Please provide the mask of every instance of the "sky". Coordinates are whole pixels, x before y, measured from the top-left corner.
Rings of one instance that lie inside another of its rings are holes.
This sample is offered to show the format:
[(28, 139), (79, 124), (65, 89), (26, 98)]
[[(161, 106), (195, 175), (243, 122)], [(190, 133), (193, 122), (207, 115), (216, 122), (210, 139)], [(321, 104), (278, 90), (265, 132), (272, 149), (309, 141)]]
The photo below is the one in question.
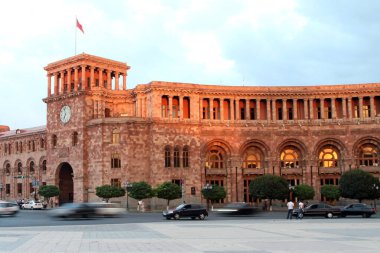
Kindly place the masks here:
[[(365, 83), (375, 83), (380, 81), (380, 1), (374, 0), (202, 0), (87, 0), (19, 0), (2, 2), (2, 12), (0, 19), (0, 125), (7, 125), (12, 129), (36, 127), (46, 124), (46, 104), (41, 100), (47, 96), (47, 76), (43, 68), (49, 63), (73, 56), (82, 52), (127, 63), (131, 68), (128, 73), (127, 88), (153, 81), (164, 81), (235, 86), (302, 86)], [(84, 34), (76, 28), (76, 16), (83, 27)]]

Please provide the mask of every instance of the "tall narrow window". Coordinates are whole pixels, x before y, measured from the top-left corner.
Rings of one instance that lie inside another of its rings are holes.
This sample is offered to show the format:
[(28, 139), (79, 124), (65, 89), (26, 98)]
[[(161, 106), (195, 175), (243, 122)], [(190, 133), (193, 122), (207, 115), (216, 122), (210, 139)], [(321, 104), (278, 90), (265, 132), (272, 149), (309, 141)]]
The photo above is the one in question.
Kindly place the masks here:
[(299, 155), (296, 150), (292, 147), (288, 147), (286, 148), (281, 153), (280, 159), (281, 161), (281, 167), (284, 168), (298, 168), (299, 166)]
[(42, 172), (45, 174), (47, 170), (46, 160), (45, 159), (42, 163)]
[(174, 167), (176, 168), (180, 167), (180, 151), (178, 147), (175, 147), (174, 150)]
[(40, 141), (40, 148), (43, 149), (45, 148), (45, 142), (44, 138), (41, 138)]
[(183, 168), (188, 168), (189, 166), (189, 149), (186, 145), (183, 149), (182, 155), (183, 165), (182, 164)]
[(378, 166), (378, 155), (377, 148), (373, 145), (369, 144), (361, 147), (359, 158), (359, 165), (362, 166)]
[(72, 146), (77, 146), (78, 142), (78, 133), (76, 132), (75, 131), (72, 135)]
[(171, 151), (169, 146), (165, 147), (165, 167), (171, 167)]
[(57, 136), (56, 135), (52, 135), (52, 145), (54, 149), (57, 145)]
[(319, 154), (319, 161), (320, 167), (330, 168), (334, 167), (338, 167), (338, 153), (336, 149), (334, 147), (330, 146), (327, 146), (323, 148)]
[(23, 186), (22, 188), (22, 183), (17, 183), (17, 192), (18, 194), (22, 194), (22, 190)]
[(32, 174), (34, 174), (35, 170), (34, 166), (35, 166), (34, 162), (32, 160), (29, 165), (29, 172)]
[(7, 163), (5, 167), (5, 171), (6, 175), (10, 175), (10, 169), (11, 167), (9, 163)]
[(17, 166), (17, 172), (20, 176), (22, 173), (22, 164), (20, 161)]
[(111, 185), (112, 186), (119, 187), (120, 189), (121, 185), (121, 181), (120, 178), (111, 178), (111, 183), (110, 181)]
[(115, 153), (111, 155), (111, 168), (121, 168), (121, 160), (119, 154)]
[(114, 144), (118, 144), (120, 141), (120, 131), (118, 129), (114, 129), (112, 133), (112, 143)]

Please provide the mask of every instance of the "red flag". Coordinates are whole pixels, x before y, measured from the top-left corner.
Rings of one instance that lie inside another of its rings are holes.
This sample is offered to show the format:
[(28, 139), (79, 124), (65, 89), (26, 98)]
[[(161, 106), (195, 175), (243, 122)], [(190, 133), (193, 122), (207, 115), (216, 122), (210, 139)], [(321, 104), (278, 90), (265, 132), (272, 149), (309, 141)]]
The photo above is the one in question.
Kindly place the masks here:
[(79, 22), (77, 18), (76, 20), (76, 25), (78, 29), (82, 31), (83, 34), (84, 32), (83, 27), (82, 26)]

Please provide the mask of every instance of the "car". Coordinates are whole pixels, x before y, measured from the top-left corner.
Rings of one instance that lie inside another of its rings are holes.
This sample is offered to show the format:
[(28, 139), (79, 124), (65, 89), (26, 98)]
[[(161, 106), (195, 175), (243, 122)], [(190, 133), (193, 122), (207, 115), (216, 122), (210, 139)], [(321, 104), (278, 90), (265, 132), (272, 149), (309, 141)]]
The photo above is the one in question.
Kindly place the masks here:
[(117, 217), (127, 213), (125, 208), (118, 207), (116, 203), (98, 202), (93, 202), (91, 203), (87, 203), (91, 206), (95, 208), (97, 216), (106, 217)]
[(4, 201), (0, 201), (0, 215), (8, 215), (12, 216), (17, 214), (19, 211), (19, 207), (17, 203), (10, 202)]
[(92, 218), (97, 216), (96, 209), (95, 207), (90, 205), (90, 204), (82, 202), (83, 203), (66, 203), (59, 207), (51, 210), (48, 212), (49, 216), (57, 218)]
[(28, 209), (32, 210), (35, 209), (39, 209), (39, 210), (43, 209), (43, 206), (41, 202), (39, 201), (31, 200), (23, 204), (21, 208), (24, 209)]
[(375, 208), (374, 208), (362, 203), (353, 203), (355, 204), (350, 204), (346, 206), (341, 209), (341, 216), (344, 217), (354, 215), (359, 215), (363, 217), (364, 218), (368, 218), (372, 216), (374, 214), (376, 214)]
[(251, 215), (259, 211), (259, 209), (248, 204), (249, 203), (230, 203), (221, 208), (215, 209), (214, 210), (217, 214), (226, 215)]
[(335, 207), (324, 203), (315, 203), (317, 204), (312, 204), (304, 208), (302, 214), (298, 208), (293, 210), (293, 216), (300, 217), (298, 218), (302, 218), (305, 216), (323, 216), (327, 218), (331, 218), (335, 216), (340, 216), (341, 214), (341, 210), (339, 207)]
[(185, 203), (178, 206), (173, 210), (163, 211), (163, 216), (168, 220), (173, 218), (177, 220), (181, 218), (189, 218), (193, 219), (198, 218), (203, 221), (208, 215), (206, 208), (199, 204), (185, 204)]

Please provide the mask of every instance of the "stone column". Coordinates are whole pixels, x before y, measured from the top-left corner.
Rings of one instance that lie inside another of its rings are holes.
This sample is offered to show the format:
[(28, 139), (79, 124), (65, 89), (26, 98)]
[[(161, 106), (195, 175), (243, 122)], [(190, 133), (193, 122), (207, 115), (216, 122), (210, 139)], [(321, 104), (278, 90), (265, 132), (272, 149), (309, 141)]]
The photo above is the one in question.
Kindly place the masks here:
[(235, 107), (236, 115), (235, 113), (236, 117), (235, 120), (239, 120), (241, 119), (240, 114), (240, 98), (235, 98)]
[(98, 68), (99, 80), (99, 87), (104, 88), (103, 77), (103, 70), (102, 68)]
[(94, 66), (90, 66), (90, 89), (93, 89), (95, 87), (94, 76), (95, 67)]
[(146, 98), (141, 98), (141, 117), (146, 117)]
[(352, 98), (350, 97), (348, 97), (348, 112), (349, 120), (352, 120)]
[(272, 99), (271, 102), (272, 100), (272, 119), (273, 121), (277, 120), (276, 115), (276, 99)]
[(246, 115), (245, 120), (250, 120), (250, 99), (248, 98), (245, 99), (246, 103)]
[(58, 72), (55, 72), (54, 75), (54, 95), (58, 95), (59, 93), (58, 77)]
[(363, 118), (363, 97), (359, 97), (359, 107), (358, 105), (359, 109), (359, 115), (358, 115), (360, 120), (361, 119)]
[(59, 81), (60, 85), (60, 94), (63, 94), (64, 92), (64, 86), (65, 80), (64, 78), (65, 74), (64, 76), (64, 71), (61, 71), (60, 74), (60, 83)]
[(230, 108), (229, 106), (230, 114), (230, 120), (233, 121), (235, 120), (235, 117), (233, 111), (234, 113), (234, 108), (233, 101), (235, 101), (231, 98), (229, 99), (230, 103)]
[(282, 99), (282, 117), (283, 121), (287, 120), (287, 101), (286, 99)]
[(180, 94), (179, 97), (179, 118), (182, 119), (183, 119), (183, 113), (184, 115), (183, 110), (183, 98)]
[(78, 91), (79, 82), (78, 81), (78, 67), (74, 67), (74, 90), (75, 92)]
[(203, 98), (200, 97), (199, 100), (199, 120), (202, 120), (203, 118)]
[(111, 74), (111, 70), (107, 69), (106, 72), (107, 70), (107, 84), (106, 89), (112, 90), (112, 81)]
[(297, 101), (298, 101), (296, 97), (294, 100), (293, 98), (293, 119), (296, 120), (298, 119), (298, 114)]
[(259, 120), (260, 120), (260, 99), (256, 99), (256, 119)]
[(347, 109), (346, 98), (342, 98), (342, 107), (343, 107), (342, 109), (343, 119), (346, 119), (347, 117)]
[(305, 98), (303, 99), (304, 107), (304, 118), (306, 121), (309, 117), (308, 110), (308, 102), (307, 98)]
[(321, 98), (320, 101), (320, 107), (321, 115), (321, 119), (325, 119), (324, 110), (324, 98)]
[(72, 69), (70, 68), (68, 68), (67, 71), (67, 78), (68, 92), (69, 92), (73, 91), (71, 89), (71, 73)]
[(266, 99), (266, 111), (267, 121), (270, 122), (271, 120), (271, 108), (270, 110), (271, 106), (270, 105), (271, 101), (270, 99)]
[(127, 89), (126, 80), (126, 73), (122, 73), (123, 81), (123, 90), (126, 90)]
[(375, 109), (374, 96), (370, 96), (370, 115), (372, 119), (375, 118)]
[(119, 72), (117, 71), (115, 71), (115, 90), (120, 90), (119, 83)]
[(315, 99), (311, 98), (309, 100), (309, 108), (310, 106), (309, 115), (311, 120), (314, 120), (314, 113), (313, 100)]
[(214, 98), (209, 98), (209, 111), (210, 115), (209, 119), (211, 120), (215, 119), (213, 115), (213, 106)]
[(81, 76), (82, 86), (82, 90), (83, 90), (87, 89), (86, 84), (86, 79), (85, 81), (86, 77), (86, 67), (87, 66), (83, 65), (81, 67), (82, 74)]
[(172, 102), (172, 96), (170, 95), (168, 95), (169, 104), (168, 113), (168, 118), (170, 118), (171, 120), (172, 116), (172, 105), (173, 107)]
[(331, 102), (332, 114), (332, 118), (334, 119), (338, 118), (335, 116), (337, 115), (336, 112), (336, 107), (335, 105), (336, 99), (334, 96), (332, 99), (331, 97)]
[(52, 96), (51, 95), (51, 74), (49, 73), (47, 74), (48, 82), (48, 97)]
[(224, 98), (220, 98), (220, 120), (223, 121), (224, 119)]

